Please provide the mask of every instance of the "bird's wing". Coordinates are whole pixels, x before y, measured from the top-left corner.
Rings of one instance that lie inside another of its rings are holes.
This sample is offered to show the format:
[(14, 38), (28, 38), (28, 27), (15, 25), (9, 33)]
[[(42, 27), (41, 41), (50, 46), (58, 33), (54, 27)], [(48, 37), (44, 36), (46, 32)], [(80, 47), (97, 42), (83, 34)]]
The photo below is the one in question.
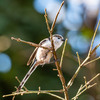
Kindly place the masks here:
[[(31, 66), (34, 62), (35, 61), (35, 56), (36, 56), (36, 54), (39, 47), (36, 47), (35, 49), (31, 55), (27, 63), (27, 67), (29, 65)], [(41, 45), (46, 42), (46, 40), (48, 40), (48, 38), (46, 38), (44, 39), (38, 44)], [(31, 64), (31, 65), (30, 64)]]
[(27, 63), (27, 66), (34, 62), (35, 60), (35, 58), (38, 47), (37, 46), (31, 55)]

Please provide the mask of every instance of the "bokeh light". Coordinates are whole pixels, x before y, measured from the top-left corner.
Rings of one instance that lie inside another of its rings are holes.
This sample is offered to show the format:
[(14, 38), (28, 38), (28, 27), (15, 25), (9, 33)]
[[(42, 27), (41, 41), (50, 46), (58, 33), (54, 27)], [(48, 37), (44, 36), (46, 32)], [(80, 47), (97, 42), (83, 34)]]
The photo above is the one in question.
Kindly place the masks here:
[(82, 2), (78, 0), (69, 0), (68, 3), (68, 5), (65, 19), (63, 20), (63, 24), (65, 28), (71, 30), (76, 31), (80, 29), (82, 25), (83, 21), (82, 15), (83, 13), (83, 9)]
[(83, 2), (87, 16), (92, 17), (96, 17), (98, 13), (98, 10), (100, 6), (100, 0), (86, 0), (88, 1), (84, 0), (83, 1)]
[(9, 71), (10, 71), (11, 67), (11, 61), (10, 57), (6, 54), (4, 53), (0, 53), (0, 72), (5, 73)]
[(72, 46), (73, 51), (75, 51), (76, 53), (76, 51), (80, 53), (86, 53), (88, 51), (89, 45), (89, 41), (84, 37), (79, 33), (81, 32), (76, 31), (78, 32), (74, 31), (69, 31), (67, 35), (68, 39), (69, 39), (68, 43)]
[(11, 45), (11, 40), (6, 36), (0, 36), (0, 52), (7, 50)]
[(82, 16), (78, 14), (75, 12), (73, 12), (67, 11), (65, 19), (63, 22), (64, 27), (70, 30), (76, 31), (80, 29), (82, 25), (83, 19), (82, 21)]
[(40, 13), (44, 13), (44, 9), (45, 9), (47, 4), (51, 1), (54, 1), (52, 0), (34, 0), (33, 2), (33, 6), (36, 10), (36, 11)]

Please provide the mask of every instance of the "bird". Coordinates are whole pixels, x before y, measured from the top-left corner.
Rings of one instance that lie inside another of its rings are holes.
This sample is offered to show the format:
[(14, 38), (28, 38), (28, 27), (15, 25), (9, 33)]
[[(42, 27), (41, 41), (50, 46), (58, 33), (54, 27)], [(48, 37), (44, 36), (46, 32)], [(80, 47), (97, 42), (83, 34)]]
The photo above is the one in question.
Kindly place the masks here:
[[(27, 67), (28, 66), (30, 65), (30, 69), (29, 70), (25, 76), (22, 80), (17, 89), (17, 92), (19, 92), (23, 87), (31, 75), (39, 65), (42, 65), (50, 63), (50, 59), (52, 58), (53, 54), (51, 51), (52, 50), (41, 48), (43, 47), (36, 47), (32, 54), (31, 55), (27, 63)], [(56, 34), (55, 33), (52, 37), (53, 43), (54, 43), (54, 47), (55, 51), (59, 48), (60, 48), (64, 41), (65, 41), (62, 35)], [(41, 41), (40, 41), (39, 45), (50, 48), (52, 48), (51, 41), (50, 37), (48, 38), (46, 38)]]

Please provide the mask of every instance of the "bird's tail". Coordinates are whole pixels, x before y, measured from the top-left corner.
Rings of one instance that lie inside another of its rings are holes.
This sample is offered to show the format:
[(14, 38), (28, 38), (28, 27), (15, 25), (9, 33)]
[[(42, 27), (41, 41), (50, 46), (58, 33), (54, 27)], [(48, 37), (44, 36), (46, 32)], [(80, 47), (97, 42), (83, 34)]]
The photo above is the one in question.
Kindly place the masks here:
[(24, 85), (31, 75), (35, 70), (36, 69), (38, 65), (36, 64), (36, 60), (32, 66), (23, 79), (17, 89), (17, 91), (20, 91), (21, 87), (22, 89)]

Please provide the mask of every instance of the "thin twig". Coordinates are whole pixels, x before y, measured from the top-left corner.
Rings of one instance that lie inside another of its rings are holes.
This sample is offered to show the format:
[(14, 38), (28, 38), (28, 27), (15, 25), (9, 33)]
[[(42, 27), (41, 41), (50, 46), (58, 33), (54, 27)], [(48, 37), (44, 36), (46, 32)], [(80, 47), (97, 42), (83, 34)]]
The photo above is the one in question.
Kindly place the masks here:
[(60, 67), (62, 67), (63, 58), (66, 46), (67, 42), (67, 40), (66, 38), (64, 45), (61, 58), (60, 63)]
[(15, 94), (12, 98), (12, 100), (16, 99), (15, 98)]
[(99, 76), (100, 76), (100, 73), (99, 73), (95, 76), (89, 81), (80, 89), (82, 89), (86, 87), (86, 85), (88, 85), (95, 79)]
[(89, 89), (95, 86), (96, 84), (97, 86), (97, 83), (93, 83), (95, 84), (90, 85), (86, 88), (83, 90), (78, 94), (74, 97), (72, 99), (76, 98), (88, 89)]
[(44, 15), (47, 27), (47, 28), (50, 34), (50, 27), (48, 22), (46, 9), (45, 10), (45, 15)]
[(64, 0), (61, 4), (61, 5), (57, 13), (55, 18), (51, 27), (50, 33), (52, 34), (55, 24), (59, 14), (62, 7), (64, 3)]
[(39, 95), (41, 90), (41, 87), (40, 86), (38, 87), (39, 89), (37, 94)]
[(78, 74), (82, 66), (88, 61), (89, 57), (87, 57), (80, 65), (73, 76), (70, 80), (67, 85), (67, 89), (68, 89), (72, 86), (73, 82)]
[(80, 91), (83, 85), (81, 85), (77, 93), (77, 95)]
[(98, 24), (94, 33), (91, 44), (88, 54), (88, 55), (85, 59), (79, 66), (75, 73), (71, 79), (68, 83), (67, 85), (67, 89), (68, 89), (72, 86), (73, 82), (78, 74), (80, 70), (85, 63), (87, 63), (87, 62), (90, 58), (93, 45), (93, 44), (96, 34), (97, 31), (100, 23), (100, 19), (98, 23)]
[(28, 44), (32, 46), (44, 48), (43, 49), (53, 50), (51, 48), (45, 47), (35, 43), (29, 42), (22, 40), (19, 38), (17, 38), (11, 37), (12, 40), (17, 40), (15, 41), (20, 42)]
[[(15, 79), (20, 83), (20, 81), (16, 75)], [(28, 90), (24, 85), (23, 87), (27, 92)]]
[[(56, 61), (55, 64), (57, 68), (59, 76), (60, 79), (63, 87), (65, 98), (65, 100), (69, 100), (67, 91), (65, 83), (65, 80), (62, 73), (60, 66), (58, 61)], [(52, 34), (50, 32), (50, 37), (52, 46), (54, 59), (57, 60), (57, 56), (55, 51), (52, 37)]]
[[(81, 85), (80, 88), (79, 88), (77, 93), (75, 94), (78, 95), (79, 94), (81, 89), (83, 85)], [(74, 99), (75, 100), (78, 98), (75, 96)]]
[(84, 66), (85, 66), (95, 61), (100, 59), (100, 57), (96, 58), (84, 64)]
[[(79, 92), (76, 95), (75, 97), (73, 97), (72, 99), (76, 100), (77, 97), (82, 94), (83, 92), (90, 88), (90, 87), (92, 87), (97, 84), (95, 83), (93, 85), (89, 85), (92, 81), (94, 81), (96, 78), (100, 76), (100, 73), (99, 73), (90, 80), (88, 82), (85, 82), (85, 85), (84, 86), (81, 86), (80, 91), (78, 90)], [(88, 85), (89, 85), (89, 86)], [(85, 88), (85, 89), (84, 89)], [(80, 92), (81, 91), (81, 92)]]
[[(64, 3), (64, 0), (61, 4), (59, 11), (58, 11), (54, 20), (51, 28), (49, 34), (50, 32), (50, 38), (53, 51), (53, 55), (55, 60), (56, 62), (55, 63), (56, 66), (58, 71), (59, 77), (61, 81), (63, 88), (64, 92), (65, 100), (69, 100), (68, 94), (66, 86), (65, 80), (63, 76), (63, 73), (62, 72), (58, 61), (56, 61), (57, 60), (57, 56), (55, 50), (53, 41), (52, 36), (53, 31), (57, 18), (62, 7)], [(49, 30), (48, 29), (48, 31), (49, 31)]]
[(78, 52), (76, 52), (79, 64), (80, 66), (80, 58)]
[(88, 56), (90, 56), (92, 49), (95, 37), (100, 23), (100, 19), (99, 21), (95, 31), (92, 39), (91, 44), (89, 51)]
[(100, 45), (99, 43), (91, 52), (92, 55)]
[(43, 94), (44, 92), (44, 94), (47, 93), (58, 93), (56, 92), (60, 93), (65, 91), (62, 90), (43, 90), (39, 91), (24, 91), (18, 92), (14, 92), (11, 94), (3, 95), (3, 97), (14, 96), (24, 94), (34, 94), (32, 93), (37, 94), (39, 92)]
[(47, 94), (57, 98), (62, 100), (66, 100), (65, 99), (57, 95), (50, 93), (45, 93)]
[(87, 83), (86, 85), (87, 82), (85, 75), (84, 78), (83, 76), (86, 86), (87, 89)]

